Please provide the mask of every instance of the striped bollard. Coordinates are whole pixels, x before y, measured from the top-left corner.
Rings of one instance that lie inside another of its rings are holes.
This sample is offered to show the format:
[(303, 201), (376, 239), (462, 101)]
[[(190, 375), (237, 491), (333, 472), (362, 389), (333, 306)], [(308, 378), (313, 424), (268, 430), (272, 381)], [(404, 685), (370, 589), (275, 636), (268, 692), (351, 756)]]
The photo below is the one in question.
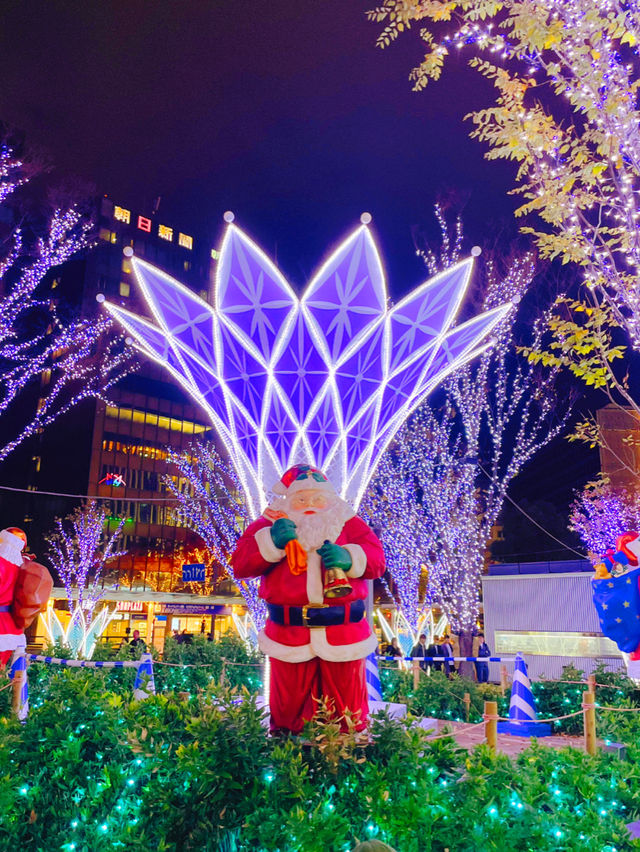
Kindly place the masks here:
[(13, 693), (12, 708), (14, 713), (20, 722), (25, 723), (29, 712), (29, 693), (28, 686), (26, 653), (24, 648), (19, 648), (13, 652), (9, 676), (13, 683)]
[(148, 698), (151, 694), (155, 694), (155, 686), (152, 655), (149, 653), (142, 653), (137, 671), (134, 687), (134, 699), (141, 700)]
[(368, 700), (382, 702), (382, 691), (376, 657), (373, 652), (366, 658), (365, 675)]
[(542, 737), (549, 736), (553, 733), (550, 724), (536, 722), (537, 714), (535, 708), (535, 700), (532, 693), (525, 660), (519, 652), (515, 660), (515, 668), (512, 683), (508, 722), (499, 722), (497, 727), (498, 733), (504, 733), (517, 736), (532, 737)]

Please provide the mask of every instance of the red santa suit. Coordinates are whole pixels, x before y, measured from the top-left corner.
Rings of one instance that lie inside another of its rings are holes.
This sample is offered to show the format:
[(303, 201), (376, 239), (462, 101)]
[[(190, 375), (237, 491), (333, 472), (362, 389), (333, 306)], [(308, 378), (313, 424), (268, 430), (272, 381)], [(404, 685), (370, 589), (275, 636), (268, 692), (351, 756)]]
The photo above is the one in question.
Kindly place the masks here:
[[(270, 703), (272, 729), (286, 729), (299, 733), (304, 722), (312, 717), (317, 707), (317, 698), (332, 698), (338, 716), (346, 709), (360, 713), (359, 730), (366, 726), (368, 709), (364, 659), (377, 648), (377, 640), (370, 627), (364, 608), (369, 588), (366, 581), (383, 576), (385, 565), (381, 543), (365, 522), (355, 515), (345, 522), (335, 543), (345, 548), (351, 556), (352, 564), (346, 573), (353, 590), (345, 597), (329, 599), (324, 597), (323, 569), (320, 557), (314, 549), (307, 553), (307, 570), (297, 575), (291, 572), (284, 551), (274, 545), (270, 531), (272, 522), (263, 516), (251, 524), (241, 538), (232, 559), (234, 574), (237, 579), (261, 577), (260, 596), (268, 603), (269, 617), (259, 637), (259, 647), (271, 660)], [(325, 626), (305, 626), (328, 621), (332, 622)], [(312, 605), (324, 605), (331, 609), (316, 608)]]
[(16, 649), (25, 647), (26, 641), (23, 630), (17, 627), (11, 615), (11, 607), (14, 595), (14, 591), (19, 571), (23, 561), (22, 552), (25, 543), (22, 539), (6, 530), (1, 530), (0, 535), (0, 667), (4, 667)]

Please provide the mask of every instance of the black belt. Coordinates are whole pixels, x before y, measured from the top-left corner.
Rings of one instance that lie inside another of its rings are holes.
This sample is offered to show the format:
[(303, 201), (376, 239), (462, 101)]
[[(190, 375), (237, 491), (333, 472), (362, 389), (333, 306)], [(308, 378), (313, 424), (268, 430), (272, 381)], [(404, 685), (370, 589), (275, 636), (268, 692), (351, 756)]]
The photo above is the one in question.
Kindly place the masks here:
[(4, 605), (0, 606), (0, 612), (9, 612), (11, 609), (11, 605)]
[(317, 604), (309, 604), (302, 606), (295, 606), (272, 604), (267, 604), (269, 618), (276, 624), (284, 626), (301, 626), (309, 628), (316, 628), (361, 622), (365, 614), (365, 602), (360, 599), (350, 603), (337, 605)]

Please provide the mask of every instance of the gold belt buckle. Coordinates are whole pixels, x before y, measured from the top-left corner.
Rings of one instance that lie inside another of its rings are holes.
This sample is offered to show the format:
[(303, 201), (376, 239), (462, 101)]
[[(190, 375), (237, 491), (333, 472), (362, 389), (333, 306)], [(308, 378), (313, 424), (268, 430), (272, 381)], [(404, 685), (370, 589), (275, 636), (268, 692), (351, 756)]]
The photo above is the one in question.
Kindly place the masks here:
[(322, 603), (323, 604), (307, 604), (302, 606), (302, 626), (311, 629), (323, 627), (323, 625), (313, 625), (308, 623), (308, 609), (317, 609), (328, 608), (330, 605)]

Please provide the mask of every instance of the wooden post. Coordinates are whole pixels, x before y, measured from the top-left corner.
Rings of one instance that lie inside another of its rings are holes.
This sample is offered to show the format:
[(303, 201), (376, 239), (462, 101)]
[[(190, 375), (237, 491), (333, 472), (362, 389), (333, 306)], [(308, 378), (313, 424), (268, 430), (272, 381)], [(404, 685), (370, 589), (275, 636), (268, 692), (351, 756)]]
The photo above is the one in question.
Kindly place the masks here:
[(591, 691), (583, 692), (584, 722), (584, 739), (585, 751), (591, 755), (595, 755), (596, 751), (596, 727), (595, 704), (595, 693)]
[(504, 696), (507, 688), (508, 682), (508, 678), (507, 669), (506, 665), (502, 664), (500, 666), (500, 687), (502, 696)]
[(420, 671), (419, 662), (416, 658), (412, 661), (413, 679), (413, 688), (416, 689), (419, 683)]
[(591, 692), (596, 693), (596, 680), (594, 674), (589, 674), (587, 680), (588, 687), (588, 691)]
[(463, 701), (465, 709), (465, 719), (468, 723), (470, 714), (470, 693), (466, 692), (463, 697)]
[(14, 715), (20, 719), (21, 719), (22, 707), (22, 690), (24, 682), (26, 678), (26, 671), (23, 669), (17, 669), (14, 673), (12, 683), (12, 710)]
[(492, 750), (496, 751), (497, 741), (497, 719), (498, 713), (497, 702), (493, 701), (484, 701), (484, 708), (485, 730), (485, 736), (487, 744)]

